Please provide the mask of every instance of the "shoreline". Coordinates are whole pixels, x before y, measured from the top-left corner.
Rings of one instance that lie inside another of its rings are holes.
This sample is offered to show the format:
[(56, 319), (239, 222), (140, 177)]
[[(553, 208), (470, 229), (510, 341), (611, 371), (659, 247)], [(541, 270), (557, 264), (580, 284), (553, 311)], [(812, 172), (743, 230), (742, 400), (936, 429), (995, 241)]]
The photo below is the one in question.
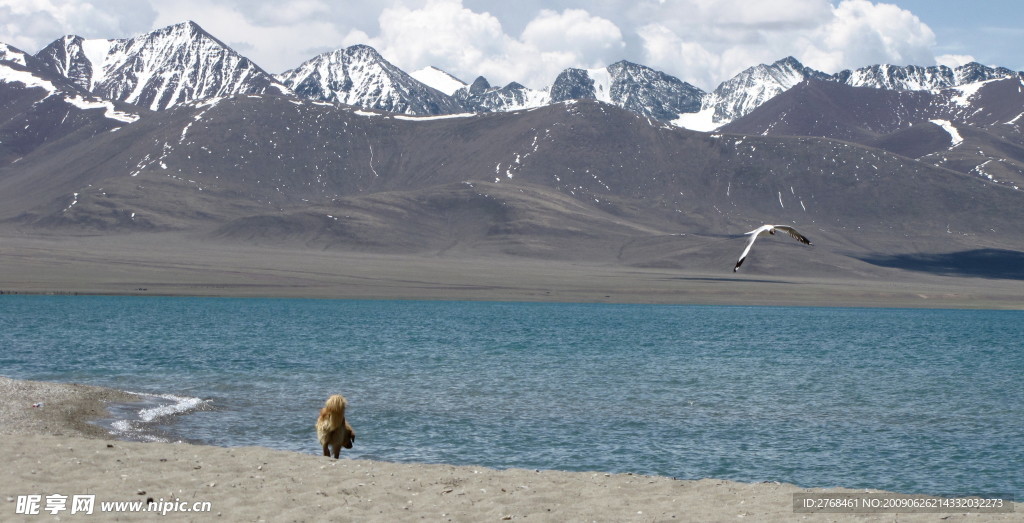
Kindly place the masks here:
[[(343, 519), (378, 521), (412, 520), (491, 521), (528, 519), (546, 521), (583, 520), (608, 521), (721, 520), (751, 517), (755, 521), (787, 521), (804, 518), (810, 521), (932, 521), (936, 520), (1013, 521), (1024, 506), (1020, 502), (1009, 505), (1015, 512), (990, 513), (966, 512), (797, 513), (794, 509), (794, 494), (838, 496), (885, 492), (834, 488), (804, 488), (782, 483), (742, 483), (717, 479), (683, 480), (654, 476), (547, 470), (502, 469), (436, 464), (404, 464), (355, 459), (334, 460), (320, 456), (255, 447), (221, 447), (174, 443), (120, 441), (91, 422), (106, 415), (106, 404), (141, 399), (124, 391), (84, 385), (17, 380), (0, 376), (0, 431), (4, 436), (0, 456), (9, 471), (0, 482), (0, 516), (15, 515), (18, 496), (94, 494), (98, 513), (102, 502), (154, 500), (173, 520), (204, 520), (208, 518), (320, 520)], [(146, 512), (118, 512), (117, 518), (146, 519)], [(210, 513), (196, 514), (179, 510), (205, 509)]]
[(94, 422), (103, 418), (108, 414), (107, 407), (113, 403), (133, 403), (143, 400), (138, 395), (109, 388), (72, 383), (19, 380), (0, 375), (0, 435), (6, 436), (19, 435), (48, 435), (110, 440), (117, 439), (112, 434)]
[[(985, 297), (978, 299), (963, 299), (951, 294), (919, 294), (912, 298), (881, 295), (851, 299), (842, 303), (808, 296), (773, 299), (727, 299), (709, 294), (693, 300), (647, 299), (642, 296), (617, 296), (576, 295), (568, 297), (500, 295), (490, 296), (449, 296), (417, 293), (380, 295), (364, 294), (309, 295), (272, 292), (261, 292), (256, 289), (248, 289), (243, 292), (150, 292), (146, 289), (119, 292), (114, 291), (78, 290), (53, 291), (52, 290), (0, 290), (0, 296), (45, 297), (104, 297), (256, 299), (388, 301), (469, 302), (638, 305), (699, 306), (749, 307), (790, 307), (872, 309), (1024, 311), (1024, 303), (998, 297)], [(794, 283), (798, 285), (816, 285), (811, 283)], [(779, 280), (777, 284), (792, 283)], [(840, 289), (838, 295), (849, 289)]]

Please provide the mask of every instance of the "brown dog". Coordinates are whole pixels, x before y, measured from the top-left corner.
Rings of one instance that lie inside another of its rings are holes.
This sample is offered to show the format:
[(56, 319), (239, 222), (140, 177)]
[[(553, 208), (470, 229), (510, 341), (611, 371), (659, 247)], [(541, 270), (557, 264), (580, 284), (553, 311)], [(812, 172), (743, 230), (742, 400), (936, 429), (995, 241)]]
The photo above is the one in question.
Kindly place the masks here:
[(338, 459), (342, 448), (351, 449), (355, 438), (355, 433), (345, 418), (346, 399), (340, 395), (332, 395), (327, 400), (324, 406), (320, 411), (316, 426), (318, 438), (323, 448), (323, 455)]

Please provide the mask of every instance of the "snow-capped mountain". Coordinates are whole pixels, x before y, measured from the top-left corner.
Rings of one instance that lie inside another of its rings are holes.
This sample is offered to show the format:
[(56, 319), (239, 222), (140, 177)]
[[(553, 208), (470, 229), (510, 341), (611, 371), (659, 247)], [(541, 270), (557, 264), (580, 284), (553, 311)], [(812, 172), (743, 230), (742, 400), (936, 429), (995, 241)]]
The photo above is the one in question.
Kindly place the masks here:
[(516, 82), (512, 82), (501, 88), (491, 86), (485, 77), (480, 76), (470, 85), (462, 88), (454, 93), (453, 97), (465, 111), (477, 113), (498, 112), (505, 112), (544, 106), (550, 103), (548, 91), (530, 89)]
[(703, 109), (713, 111), (712, 121), (718, 124), (724, 124), (746, 115), (767, 101), (809, 78), (825, 79), (827, 75), (805, 66), (791, 56), (769, 64), (761, 64), (749, 68), (723, 83), (706, 97), (703, 102)]
[(335, 102), (388, 112), (412, 115), (431, 115), (458, 113), (462, 109), (447, 95), (421, 82), (384, 59), (374, 48), (364, 45), (357, 45), (322, 54), (307, 61), (296, 68), (283, 73), (276, 77), (301, 97), (308, 99)]
[(989, 80), (1014, 76), (1017, 73), (1005, 68), (993, 68), (974, 62), (951, 69), (947, 66), (935, 66), (925, 67), (912, 65), (906, 66), (897, 66), (885, 64), (865, 67), (854, 70), (844, 70), (832, 76), (833, 81), (856, 87), (871, 87), (894, 90), (923, 90), (942, 89)]
[(185, 22), (130, 39), (106, 40), (67, 36), (56, 40), (33, 57), (22, 54), (20, 60), (38, 60), (39, 68), (61, 76), (85, 92), (104, 99), (129, 103), (146, 109), (161, 110), (186, 102), (243, 93), (296, 95), (301, 98), (341, 103), (363, 108), (412, 115), (503, 112), (532, 108), (567, 100), (590, 99), (616, 105), (652, 119), (695, 130), (710, 131), (746, 115), (769, 100), (807, 79), (901, 91), (940, 89), (1022, 74), (1014, 71), (971, 63), (957, 68), (879, 65), (827, 74), (805, 66), (792, 57), (746, 69), (708, 93), (664, 72), (623, 60), (604, 68), (564, 70), (547, 89), (537, 90), (512, 82), (502, 87), (491, 86), (482, 76), (471, 85), (433, 66), (409, 74), (389, 62), (370, 46), (358, 45), (320, 55), (275, 78), (191, 22)]
[(284, 93), (288, 90), (253, 62), (239, 54), (191, 21), (159, 29), (151, 33), (128, 39), (113, 40), (87, 39), (77, 36), (69, 36), (56, 40), (36, 55), (49, 69), (95, 95), (155, 110), (162, 110), (184, 102), (242, 93), (259, 94), (270, 92)]
[(621, 61), (602, 69), (567, 69), (557, 77), (550, 90), (550, 101), (556, 102), (574, 99), (593, 99), (622, 107), (644, 116), (664, 121), (675, 120), (680, 114), (695, 112), (700, 109), (705, 92), (672, 76), (648, 67), (626, 61)]
[(954, 75), (957, 80), (955, 85), (960, 86), (984, 81), (1017, 76), (1022, 78), (1022, 73), (1016, 72), (1004, 67), (989, 67), (976, 62), (971, 62), (954, 69)]
[(607, 70), (612, 80), (609, 91), (612, 102), (630, 111), (662, 121), (670, 121), (676, 119), (680, 114), (698, 111), (701, 107), (704, 91), (675, 77), (648, 67), (626, 61), (621, 61), (608, 66)]
[[(768, 101), (806, 80), (824, 80), (856, 87), (871, 87), (888, 90), (907, 91), (945, 89), (995, 79), (1015, 76), (1020, 74), (1005, 68), (992, 68), (974, 62), (954, 68), (943, 66), (897, 66), (884, 64), (843, 71), (831, 75), (805, 66), (793, 57), (788, 57), (770, 64), (761, 64), (747, 69), (721, 84), (704, 98), (701, 112), (705, 114), (702, 130), (710, 130), (745, 116)], [(681, 126), (696, 128), (687, 124), (683, 118)]]

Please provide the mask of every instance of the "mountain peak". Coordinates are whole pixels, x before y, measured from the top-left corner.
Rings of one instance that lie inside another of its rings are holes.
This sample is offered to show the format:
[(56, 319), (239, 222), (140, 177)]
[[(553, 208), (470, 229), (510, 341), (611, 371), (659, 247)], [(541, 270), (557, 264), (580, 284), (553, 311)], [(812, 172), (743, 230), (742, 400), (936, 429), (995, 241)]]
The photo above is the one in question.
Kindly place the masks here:
[(406, 73), (386, 60), (372, 47), (360, 43), (346, 48), (324, 53), (305, 62), (298, 67), (277, 75), (277, 79), (300, 96), (311, 99), (335, 102), (388, 112), (423, 116), (461, 112), (458, 104), (447, 95)]
[(472, 94), (477, 94), (482, 93), (490, 89), (491, 86), (487, 79), (483, 76), (478, 76), (474, 81), (469, 88), (469, 92)]
[(384, 60), (384, 59), (375, 48), (365, 44), (355, 44), (340, 51), (350, 56), (364, 56), (376, 60)]
[(771, 65), (776, 66), (783, 66), (801, 69), (805, 67), (799, 60), (792, 56), (788, 56), (778, 60)]
[(810, 78), (819, 79), (827, 78), (825, 74), (807, 67), (792, 56), (788, 56), (769, 64), (761, 64), (747, 68), (736, 76), (719, 85), (704, 101), (703, 108), (713, 109), (713, 121), (723, 124), (748, 114), (768, 100)]
[(198, 23), (190, 20), (185, 21), (173, 24), (154, 30), (149, 34), (173, 33), (177, 33), (195, 35), (209, 35)]
[(586, 70), (577, 68), (568, 68), (560, 73), (550, 88), (550, 98), (552, 103), (562, 102), (568, 100), (593, 99), (597, 99), (597, 93), (595, 89), (595, 83)]
[(129, 103), (155, 110), (165, 109), (183, 102), (241, 93), (285, 92), (284, 88), (263, 70), (208, 33), (194, 22), (189, 21), (164, 27), (147, 34), (120, 40), (88, 40), (73, 35), (56, 40), (36, 55), (49, 69), (97, 95), (110, 99)]

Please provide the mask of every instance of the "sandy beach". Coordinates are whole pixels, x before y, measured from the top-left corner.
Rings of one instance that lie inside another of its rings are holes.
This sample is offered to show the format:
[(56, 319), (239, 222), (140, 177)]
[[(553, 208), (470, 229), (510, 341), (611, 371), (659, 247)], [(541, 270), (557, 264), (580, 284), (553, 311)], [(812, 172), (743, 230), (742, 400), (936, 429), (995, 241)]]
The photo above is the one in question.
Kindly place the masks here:
[[(75, 496), (93, 496), (92, 511), (106, 520), (152, 520), (153, 513), (136, 511), (115, 502), (154, 502), (153, 508), (172, 520), (204, 521), (215, 518), (230, 521), (397, 521), (416, 520), (439, 521), (739, 521), (1020, 521), (1021, 503), (1011, 504), (1012, 513), (980, 513), (976, 511), (908, 512), (796, 513), (793, 494), (823, 494), (838, 500), (846, 494), (864, 495), (864, 490), (803, 488), (779, 483), (747, 484), (715, 479), (690, 480), (597, 472), (570, 472), (511, 469), (507, 470), (437, 464), (400, 464), (357, 459), (334, 460), (314, 455), (315, 441), (310, 441), (310, 455), (252, 447), (226, 448), (175, 443), (139, 443), (112, 440), (102, 429), (88, 422), (106, 415), (105, 403), (131, 401), (131, 394), (98, 387), (0, 378), (0, 451), (5, 473), (0, 476), (0, 520), (78, 519), (89, 503), (83, 499), (74, 515)], [(53, 505), (56, 495), (67, 496), (63, 505)], [(23, 514), (35, 508), (39, 515)], [(37, 494), (38, 506), (29, 502)]]

